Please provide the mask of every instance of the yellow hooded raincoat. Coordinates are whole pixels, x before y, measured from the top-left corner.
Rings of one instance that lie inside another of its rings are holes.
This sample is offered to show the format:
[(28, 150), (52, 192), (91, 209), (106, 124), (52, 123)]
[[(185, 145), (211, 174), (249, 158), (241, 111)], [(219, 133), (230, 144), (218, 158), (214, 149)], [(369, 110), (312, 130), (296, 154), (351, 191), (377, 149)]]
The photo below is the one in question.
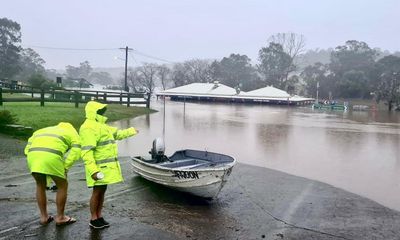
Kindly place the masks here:
[[(57, 125), (37, 130), (33, 134), (29, 139), (24, 151), (27, 156), (27, 162), (31, 173), (33, 172), (56, 176), (65, 179), (65, 171), (69, 169), (73, 164), (77, 160), (80, 158), (80, 139), (78, 134), (74, 127), (69, 123), (62, 122)], [(64, 157), (64, 154), (68, 151), (70, 152)]]
[[(93, 101), (89, 101), (85, 107), (86, 119), (80, 128), (80, 134), (82, 146), (81, 156), (85, 164), (86, 178), (88, 187), (92, 187), (96, 185), (106, 185), (116, 183), (123, 181), (120, 165), (117, 158), (118, 154), (117, 144), (115, 140), (120, 140), (135, 135), (137, 131), (133, 127), (123, 130), (118, 130), (117, 128), (109, 126), (104, 122), (108, 119), (104, 116), (97, 114), (97, 111), (107, 106), (108, 105), (100, 103)], [(97, 172), (101, 172), (106, 176), (101, 180), (94, 181), (91, 176)]]

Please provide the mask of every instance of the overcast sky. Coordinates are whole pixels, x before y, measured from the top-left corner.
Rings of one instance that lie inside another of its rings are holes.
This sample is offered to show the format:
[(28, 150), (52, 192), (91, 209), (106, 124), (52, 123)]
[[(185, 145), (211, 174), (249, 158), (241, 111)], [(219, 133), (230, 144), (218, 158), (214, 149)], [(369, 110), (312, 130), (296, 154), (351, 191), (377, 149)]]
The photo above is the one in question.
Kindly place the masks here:
[[(35, 46), (62, 48), (94, 48), (109, 49), (128, 46), (144, 53), (174, 62), (182, 61), (194, 58), (209, 59), (220, 59), (233, 53), (245, 54), (256, 62), (259, 48), (265, 46), (269, 36), (281, 32), (294, 32), (305, 36), (307, 49), (336, 47), (344, 44), (347, 39), (364, 41), (372, 48), (378, 47), (392, 51), (400, 51), (400, 26), (399, 22), (400, 0), (281, 0), (277, 1), (259, 0), (197, 0), (148, 0), (144, 1), (122, 0), (105, 1), (97, 0), (67, 0), (63, 1), (45, 0), (3, 0), (0, 6), (0, 17), (6, 17), (19, 23), (22, 28), (22, 43), (24, 47)], [(71, 51), (34, 48), (46, 62), (46, 68), (64, 69), (67, 64), (77, 66), (81, 62), (87, 60), (95, 67), (122, 67), (124, 63), (119, 58), (124, 58), (124, 53), (119, 50), (89, 51)], [(155, 60), (132, 53), (133, 58), (129, 58), (129, 65), (134, 66), (144, 62), (151, 62)]]

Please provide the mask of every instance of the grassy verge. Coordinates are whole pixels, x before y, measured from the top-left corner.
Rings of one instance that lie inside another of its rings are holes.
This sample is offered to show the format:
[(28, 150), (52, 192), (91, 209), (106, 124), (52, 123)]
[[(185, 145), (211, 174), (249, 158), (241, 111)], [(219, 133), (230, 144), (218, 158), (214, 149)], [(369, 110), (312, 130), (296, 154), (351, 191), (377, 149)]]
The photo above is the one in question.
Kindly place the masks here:
[[(18, 124), (31, 127), (35, 130), (45, 127), (55, 125), (62, 121), (71, 123), (78, 131), (80, 125), (85, 121), (85, 112), (84, 110), (85, 104), (80, 104), (79, 108), (75, 108), (73, 103), (45, 103), (45, 107), (40, 107), (39, 103), (35, 102), (33, 103), (4, 103), (0, 110), (9, 110), (12, 114), (16, 114), (18, 119), (17, 125)], [(142, 107), (130, 107), (114, 104), (109, 104), (105, 116), (108, 117), (109, 121), (114, 121), (127, 118), (132, 118), (137, 116), (154, 112), (156, 111)]]

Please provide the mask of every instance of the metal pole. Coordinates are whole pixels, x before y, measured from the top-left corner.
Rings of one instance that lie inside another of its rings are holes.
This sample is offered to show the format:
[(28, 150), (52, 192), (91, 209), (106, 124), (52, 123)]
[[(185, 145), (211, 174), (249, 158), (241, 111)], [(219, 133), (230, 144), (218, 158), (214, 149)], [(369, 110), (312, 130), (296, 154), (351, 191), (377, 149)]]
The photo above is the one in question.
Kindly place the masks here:
[(125, 66), (125, 91), (129, 92), (129, 89), (127, 85), (127, 73), (128, 57), (128, 46), (126, 46), (125, 51), (126, 51)]
[(165, 95), (164, 95), (163, 110), (163, 141), (165, 145)]

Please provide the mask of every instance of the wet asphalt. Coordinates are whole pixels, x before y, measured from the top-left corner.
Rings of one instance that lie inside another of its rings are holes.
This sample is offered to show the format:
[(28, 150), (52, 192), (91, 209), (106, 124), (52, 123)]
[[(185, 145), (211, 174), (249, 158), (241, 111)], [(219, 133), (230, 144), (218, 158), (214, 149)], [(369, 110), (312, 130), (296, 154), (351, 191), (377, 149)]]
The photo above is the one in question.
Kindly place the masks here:
[[(92, 190), (86, 188), (83, 163), (79, 161), (69, 172), (69, 193), (65, 213), (78, 219), (75, 224), (59, 227), (53, 222), (44, 227), (39, 224), (39, 215), (35, 199), (35, 185), (33, 179), (28, 172), (23, 154), (24, 141), (11, 138), (0, 134), (0, 224), (0, 239), (400, 239), (400, 213), (370, 200), (323, 183), (264, 168), (241, 164), (235, 166), (228, 182), (222, 190), (217, 199), (210, 201), (201, 199), (169, 189), (145, 180), (132, 172), (129, 157), (120, 157), (125, 183), (110, 185), (107, 191), (104, 209), (104, 217), (111, 223), (111, 227), (103, 230), (92, 230), (89, 226), (89, 210), (88, 201)], [(49, 214), (55, 214), (55, 192), (47, 191)]]

